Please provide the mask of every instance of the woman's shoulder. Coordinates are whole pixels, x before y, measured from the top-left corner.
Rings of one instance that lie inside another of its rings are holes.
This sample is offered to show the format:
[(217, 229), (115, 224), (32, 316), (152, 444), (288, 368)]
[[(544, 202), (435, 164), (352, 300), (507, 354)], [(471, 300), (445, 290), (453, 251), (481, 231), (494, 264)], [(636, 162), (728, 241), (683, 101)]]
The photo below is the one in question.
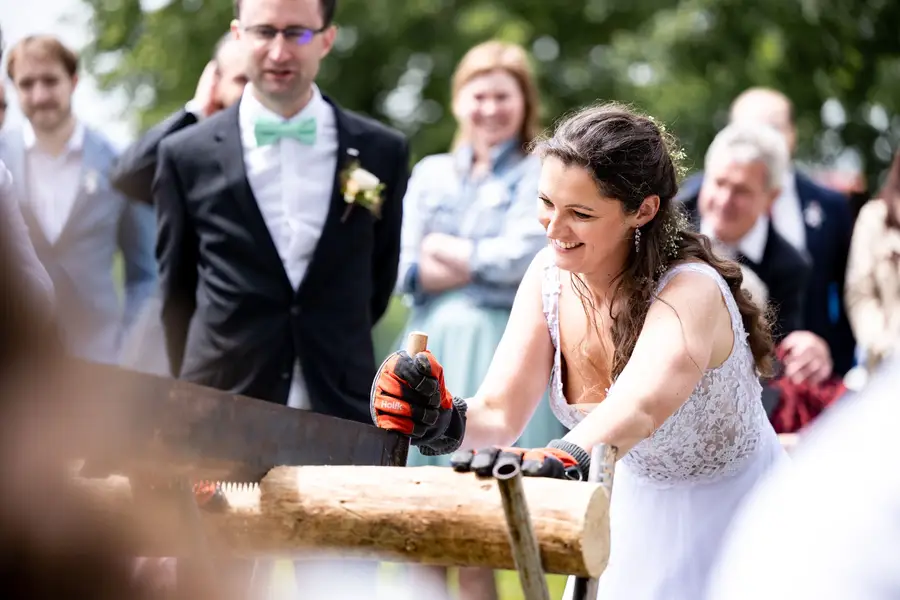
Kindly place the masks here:
[(671, 264), (661, 276), (656, 286), (656, 295), (676, 293), (680, 295), (696, 296), (709, 295), (721, 295), (728, 286), (725, 279), (714, 266), (705, 261), (693, 259)]
[(857, 217), (857, 221), (871, 227), (875, 223), (880, 222), (885, 223), (887, 218), (889, 207), (887, 202), (880, 198), (873, 198), (864, 204), (861, 208)]
[(540, 269), (542, 271), (557, 270), (554, 251), (548, 244), (539, 250), (532, 261), (532, 267)]
[(680, 274), (689, 273), (699, 273), (717, 281), (723, 277), (714, 266), (703, 260), (693, 259), (675, 262), (668, 265), (660, 278), (660, 282), (666, 281)]
[[(553, 288), (549, 284), (559, 281), (558, 273), (552, 248), (546, 246), (537, 252), (529, 266), (523, 279), (521, 287), (526, 287), (530, 286), (545, 292)], [(558, 286), (554, 289), (558, 292)]]

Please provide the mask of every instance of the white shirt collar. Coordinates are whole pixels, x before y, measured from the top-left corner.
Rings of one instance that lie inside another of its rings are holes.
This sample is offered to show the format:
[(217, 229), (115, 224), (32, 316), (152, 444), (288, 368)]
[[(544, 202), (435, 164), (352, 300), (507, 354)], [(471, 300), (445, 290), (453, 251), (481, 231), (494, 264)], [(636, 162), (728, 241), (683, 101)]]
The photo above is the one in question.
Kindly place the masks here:
[(796, 179), (796, 173), (793, 167), (788, 167), (783, 175), (781, 189), (779, 194), (779, 198), (790, 198), (795, 199), (797, 198)]
[[(65, 149), (65, 153), (74, 152), (79, 152), (83, 149), (86, 132), (84, 124), (80, 121), (76, 120), (72, 134), (66, 143)], [(26, 150), (30, 150), (34, 148), (36, 144), (36, 135), (33, 128), (30, 123), (26, 120), (22, 128), (23, 139)]]
[[(761, 215), (754, 225), (744, 236), (732, 250), (736, 250), (742, 254), (748, 259), (756, 263), (760, 263), (763, 258), (768, 239), (769, 219), (767, 215)], [(707, 236), (711, 239), (715, 240), (712, 230), (706, 222), (701, 222), (701, 233)]]
[(247, 84), (244, 89), (239, 106), (239, 121), (244, 145), (247, 149), (257, 147), (254, 131), (255, 122), (261, 118), (285, 122), (293, 122), (309, 118), (320, 118), (323, 110), (327, 105), (317, 85), (312, 84), (312, 95), (310, 100), (302, 110), (293, 116), (286, 119), (267, 108), (254, 96), (252, 84)]

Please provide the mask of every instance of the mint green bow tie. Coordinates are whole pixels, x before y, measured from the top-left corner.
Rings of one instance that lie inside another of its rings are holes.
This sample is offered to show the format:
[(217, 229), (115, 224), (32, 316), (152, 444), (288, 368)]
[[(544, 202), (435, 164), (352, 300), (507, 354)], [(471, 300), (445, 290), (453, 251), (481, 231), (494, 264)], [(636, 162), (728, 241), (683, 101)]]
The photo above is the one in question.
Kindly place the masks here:
[(261, 146), (273, 144), (283, 138), (293, 139), (308, 145), (314, 144), (316, 137), (316, 121), (312, 117), (301, 121), (291, 122), (281, 122), (270, 120), (258, 120), (254, 126), (254, 132), (257, 144)]

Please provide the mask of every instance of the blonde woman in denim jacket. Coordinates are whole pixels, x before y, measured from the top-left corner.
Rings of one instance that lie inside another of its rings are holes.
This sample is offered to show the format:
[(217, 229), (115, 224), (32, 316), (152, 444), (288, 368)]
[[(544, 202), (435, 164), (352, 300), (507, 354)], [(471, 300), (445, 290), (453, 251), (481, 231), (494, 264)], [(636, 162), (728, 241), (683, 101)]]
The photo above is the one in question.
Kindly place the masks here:
[[(504, 331), (517, 288), (534, 256), (547, 244), (545, 233), (537, 218), (537, 184), (541, 166), (537, 157), (527, 155), (524, 149), (537, 133), (538, 96), (525, 51), (516, 45), (490, 41), (472, 48), (457, 67), (452, 86), (453, 111), (459, 127), (451, 153), (427, 156), (414, 167), (405, 199), (398, 291), (404, 294), (412, 310), (406, 330), (421, 330), (429, 334), (429, 348), (445, 368), (449, 386), (460, 394), (474, 394), (481, 382)], [(548, 402), (541, 402), (518, 444), (528, 447), (541, 446), (566, 432), (550, 412)], [(460, 573), (460, 598), (496, 598), (492, 572), (466, 570)], [(412, 448), (408, 465), (450, 465), (447, 456), (425, 456)], [(431, 570), (436, 578), (446, 577), (443, 571)]]

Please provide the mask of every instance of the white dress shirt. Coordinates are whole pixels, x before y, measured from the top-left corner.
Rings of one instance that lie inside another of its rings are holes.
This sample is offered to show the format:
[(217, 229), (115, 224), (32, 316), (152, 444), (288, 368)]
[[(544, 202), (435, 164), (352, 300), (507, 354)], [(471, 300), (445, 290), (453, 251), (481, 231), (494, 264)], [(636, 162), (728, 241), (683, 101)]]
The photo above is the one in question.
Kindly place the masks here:
[[(285, 119), (264, 107), (253, 94), (253, 85), (247, 85), (239, 105), (239, 119), (247, 178), (291, 285), (296, 290), (304, 278), (328, 215), (333, 189), (337, 162), (338, 140), (336, 119), (333, 108), (324, 100), (318, 88), (314, 85), (312, 99), (298, 114), (289, 119)], [(258, 119), (287, 122), (300, 121), (308, 118), (316, 119), (316, 138), (314, 144), (308, 145), (292, 139), (282, 139), (270, 145), (258, 146), (253, 128)], [(298, 360), (295, 365), (288, 402), (289, 406), (306, 409), (310, 407), (308, 393)]]
[(707, 222), (701, 222), (700, 232), (711, 239), (717, 252), (730, 259), (734, 259), (738, 252), (751, 261), (758, 264), (762, 261), (767, 243), (768, 238), (769, 218), (761, 215), (752, 227), (736, 245), (730, 246), (716, 240), (711, 228)]
[(82, 152), (84, 143), (85, 129), (82, 123), (77, 122), (75, 128), (62, 153), (54, 156), (37, 147), (35, 133), (27, 121), (23, 127), (24, 144), (26, 151), (26, 175), (28, 195), (27, 199), (45, 235), (50, 243), (56, 243), (71, 213), (72, 208), (78, 196), (82, 173)]
[(775, 230), (799, 251), (806, 251), (806, 240), (805, 221), (796, 185), (795, 171), (791, 170), (785, 174), (783, 187), (779, 196), (772, 205), (771, 216)]

